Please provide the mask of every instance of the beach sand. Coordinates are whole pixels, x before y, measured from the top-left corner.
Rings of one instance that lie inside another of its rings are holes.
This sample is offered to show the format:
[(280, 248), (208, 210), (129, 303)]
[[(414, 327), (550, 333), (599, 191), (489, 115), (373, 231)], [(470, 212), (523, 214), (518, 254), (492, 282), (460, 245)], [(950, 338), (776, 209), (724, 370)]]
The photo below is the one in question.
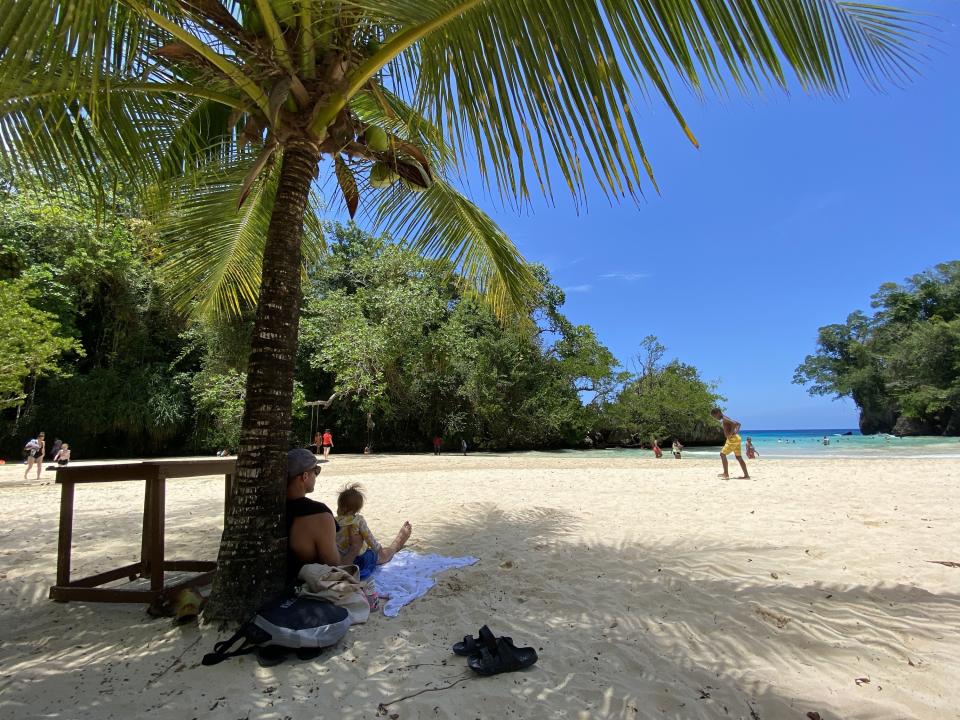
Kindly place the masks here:
[[(333, 456), (320, 477), (315, 498), (332, 504), (339, 485), (359, 479), (369, 493), (364, 513), (375, 533), (388, 541), (404, 519), (413, 522), (412, 550), (479, 557), (479, 564), (442, 575), (435, 589), (390, 620), (378, 613), (317, 660), (262, 669), (251, 655), (203, 668), (199, 659), (227, 634), (212, 625), (175, 627), (169, 619), (150, 619), (141, 605), (53, 603), (46, 596), (55, 576), (59, 491), (48, 471), (41, 482), (21, 482), (23, 465), (0, 467), (0, 718), (183, 718), (480, 718), (808, 718), (960, 718), (960, 570), (930, 561), (960, 561), (960, 460), (762, 460), (749, 463), (754, 480), (717, 480), (718, 460), (623, 459), (577, 454), (520, 453), (462, 456)], [(77, 487), (74, 565), (75, 578), (134, 561), (138, 555), (143, 491), (139, 482)], [(169, 481), (167, 493), (167, 557), (215, 558), (222, 520), (222, 478)], [(539, 651), (540, 663), (525, 672), (474, 678), (449, 646), (483, 624)]]

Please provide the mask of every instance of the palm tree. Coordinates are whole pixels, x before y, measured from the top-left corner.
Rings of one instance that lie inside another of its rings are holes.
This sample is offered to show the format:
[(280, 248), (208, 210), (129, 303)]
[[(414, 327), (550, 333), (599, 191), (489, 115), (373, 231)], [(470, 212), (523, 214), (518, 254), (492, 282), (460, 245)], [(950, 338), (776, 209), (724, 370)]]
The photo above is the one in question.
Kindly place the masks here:
[(674, 99), (672, 86), (681, 82), (698, 94), (732, 85), (744, 91), (789, 86), (788, 71), (808, 91), (841, 94), (848, 89), (847, 71), (854, 67), (873, 85), (907, 80), (917, 60), (917, 21), (898, 9), (838, 0), (152, 0), (0, 0), (0, 157), (18, 174), (40, 175), (52, 184), (79, 184), (102, 199), (120, 190), (149, 206), (169, 239), (160, 262), (171, 271), (170, 296), (182, 308), (225, 314), (257, 302), (235, 493), (220, 547), (219, 570), (208, 615), (239, 619), (279, 588), (284, 560), (284, 452), (288, 446), (302, 268), (322, 247), (317, 179), (330, 178), (351, 216), (358, 211), (399, 231), (426, 252), (453, 259), (463, 274), (502, 308), (521, 302), (534, 283), (517, 250), (490, 219), (455, 189), (459, 168), (466, 156), (475, 155), (485, 186), (511, 205), (523, 205), (533, 189), (550, 197), (557, 179), (582, 203), (590, 181), (611, 199), (636, 198), (655, 184), (634, 113), (633, 95), (650, 91), (667, 104), (691, 142), (697, 144)]

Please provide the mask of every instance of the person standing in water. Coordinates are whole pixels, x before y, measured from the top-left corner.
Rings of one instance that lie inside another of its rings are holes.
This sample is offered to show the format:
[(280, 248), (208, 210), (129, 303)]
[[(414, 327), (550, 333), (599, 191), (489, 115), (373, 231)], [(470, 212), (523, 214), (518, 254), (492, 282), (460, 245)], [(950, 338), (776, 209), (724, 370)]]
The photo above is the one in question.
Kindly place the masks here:
[(741, 424), (725, 415), (719, 408), (714, 408), (711, 412), (711, 416), (721, 422), (725, 438), (725, 443), (720, 452), (723, 469), (722, 474), (718, 476), (723, 479), (729, 479), (729, 474), (727, 454), (733, 453), (743, 472), (741, 479), (749, 479), (749, 474), (745, 463), (741, 455), (741, 438), (739, 434)]
[(752, 442), (752, 438), (748, 437), (746, 443), (746, 453), (748, 459), (754, 459), (755, 457), (759, 457), (759, 453), (756, 449)]

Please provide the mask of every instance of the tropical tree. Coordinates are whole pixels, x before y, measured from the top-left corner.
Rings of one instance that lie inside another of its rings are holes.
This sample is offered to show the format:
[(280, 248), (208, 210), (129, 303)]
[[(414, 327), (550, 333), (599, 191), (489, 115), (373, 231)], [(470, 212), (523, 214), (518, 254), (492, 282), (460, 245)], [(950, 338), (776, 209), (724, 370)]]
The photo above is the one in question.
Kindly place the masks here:
[(899, 434), (960, 434), (960, 261), (949, 261), (907, 278), (904, 284), (884, 283), (872, 297), (873, 316), (869, 316), (858, 310), (849, 315), (845, 324), (832, 324), (819, 328), (816, 353), (808, 356), (795, 372), (794, 383), (808, 385), (809, 394), (851, 398), (860, 410), (860, 427), (863, 433), (892, 432)]
[(716, 392), (716, 385), (703, 381), (695, 367), (674, 360), (664, 365), (658, 364), (625, 384), (615, 402), (606, 407), (607, 421), (635, 441), (649, 443), (656, 439), (668, 442), (674, 437), (688, 442), (690, 437), (701, 438), (705, 435), (704, 429), (710, 426), (710, 411), (724, 398)]
[(419, 249), (448, 257), (501, 307), (519, 299), (534, 282), (517, 252), (502, 232), (448, 181), (472, 154), (486, 185), (512, 204), (523, 204), (533, 188), (551, 197), (557, 177), (581, 204), (594, 183), (608, 198), (638, 197), (652, 175), (633, 110), (633, 95), (650, 89), (663, 99), (693, 143), (670, 86), (678, 79), (694, 89), (787, 87), (789, 70), (808, 91), (846, 92), (848, 67), (856, 66), (871, 84), (907, 78), (918, 55), (908, 43), (917, 26), (904, 12), (873, 4), (835, 0), (669, 1), (610, 0), (0, 0), (0, 155), (15, 173), (38, 173), (54, 186), (77, 183), (102, 196), (121, 188), (152, 202), (171, 239), (163, 259), (181, 278), (169, 287), (178, 306), (228, 314), (258, 297), (234, 495), (220, 548), (220, 566), (209, 613), (239, 618), (280, 587), (285, 552), (283, 471), (291, 414), (302, 264), (320, 245), (311, 192), (321, 164), (336, 181), (346, 207), (403, 228)]
[(63, 375), (66, 371), (61, 363), (62, 356), (71, 353), (83, 355), (83, 349), (74, 338), (64, 337), (60, 334), (60, 326), (53, 314), (35, 308), (30, 303), (36, 296), (36, 291), (29, 282), (22, 280), (0, 280), (0, 351), (0, 409), (22, 406), (40, 377)]

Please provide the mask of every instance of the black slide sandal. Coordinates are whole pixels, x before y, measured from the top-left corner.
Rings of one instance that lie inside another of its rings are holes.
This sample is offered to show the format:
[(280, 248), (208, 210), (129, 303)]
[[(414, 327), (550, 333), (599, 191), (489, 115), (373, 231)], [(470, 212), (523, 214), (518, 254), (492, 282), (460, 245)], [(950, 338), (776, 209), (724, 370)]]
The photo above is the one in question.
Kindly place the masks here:
[(493, 675), (505, 672), (510, 672), (530, 667), (538, 661), (537, 652), (531, 647), (518, 648), (507, 638), (497, 638), (496, 647), (492, 650), (486, 647), (481, 648), (480, 653), (472, 656), (468, 659), (468, 666), (480, 675)]
[(465, 636), (462, 642), (455, 643), (452, 647), (452, 652), (457, 655), (464, 656), (469, 656), (474, 655), (480, 652), (482, 647), (486, 647), (492, 650), (496, 649), (496, 638), (488, 626), (485, 625), (479, 630), (477, 639), (471, 636)]

